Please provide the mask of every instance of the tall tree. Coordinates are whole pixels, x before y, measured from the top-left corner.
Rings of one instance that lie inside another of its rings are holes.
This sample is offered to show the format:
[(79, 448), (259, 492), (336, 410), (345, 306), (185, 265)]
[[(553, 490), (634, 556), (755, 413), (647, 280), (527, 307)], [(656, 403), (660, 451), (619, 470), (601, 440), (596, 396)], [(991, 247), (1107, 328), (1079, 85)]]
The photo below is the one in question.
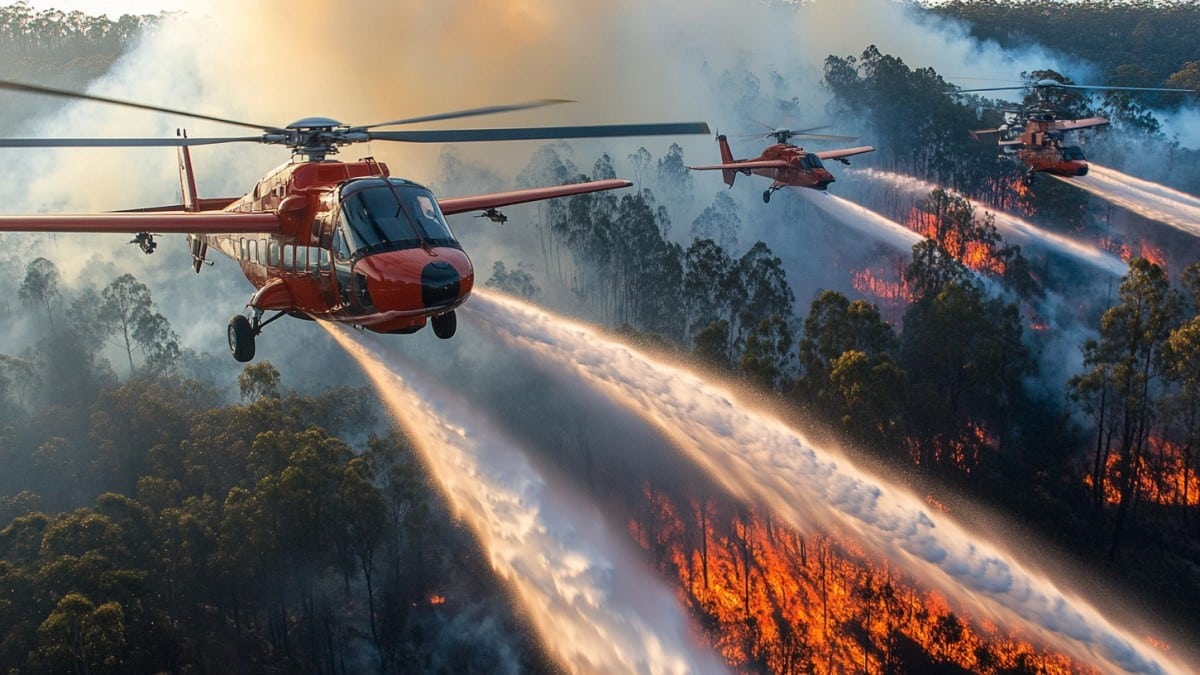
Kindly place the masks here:
[(1014, 412), (1022, 396), (1022, 380), (1032, 369), (1032, 363), (1022, 340), (1023, 329), (1017, 308), (1000, 300), (987, 298), (977, 284), (951, 279), (934, 294), (927, 293), (912, 304), (904, 316), (899, 357), (908, 380), (908, 413), (915, 435), (914, 460), (928, 470), (947, 468), (968, 476), (974, 474), (990, 452), (1002, 449)]
[(899, 340), (891, 326), (883, 321), (876, 307), (862, 300), (851, 300), (836, 291), (827, 290), (814, 300), (804, 323), (799, 349), (800, 374), (796, 382), (796, 393), (809, 405), (821, 410), (845, 432), (859, 440), (881, 443), (903, 430), (901, 420), (904, 402), (904, 374), (895, 361)]
[(1085, 371), (1068, 382), (1070, 395), (1095, 422), (1096, 442), (1092, 470), (1094, 512), (1098, 514), (1105, 503), (1107, 486), (1115, 490), (1117, 503), (1109, 549), (1110, 558), (1116, 555), (1122, 543), (1123, 528), (1140, 498), (1141, 475), (1152, 432), (1159, 421), (1163, 381), (1163, 362), (1160, 355), (1170, 334), (1180, 323), (1181, 297), (1170, 286), (1165, 273), (1160, 267), (1142, 258), (1130, 261), (1130, 268), (1120, 287), (1120, 303), (1106, 311), (1101, 319), (1099, 339), (1086, 341), (1082, 347)]
[(147, 365), (163, 367), (177, 361), (179, 353), (178, 339), (164, 317), (155, 310), (150, 290), (132, 275), (127, 273), (117, 278), (104, 288), (101, 294), (102, 301), (99, 319), (103, 328), (110, 334), (116, 334), (126, 352), (131, 373), (136, 371), (132, 355), (135, 345), (147, 354)]
[(742, 227), (742, 223), (737, 206), (733, 200), (725, 191), (717, 192), (712, 204), (706, 207), (702, 213), (693, 220), (691, 227), (691, 234), (694, 239), (710, 239), (716, 241), (719, 246), (726, 250), (735, 250), (737, 246), (739, 233)]
[(56, 298), (61, 297), (60, 283), (61, 277), (55, 265), (45, 257), (39, 257), (29, 261), (26, 266), (26, 273), (19, 290), (19, 297), (25, 303), (43, 308), (52, 331), (54, 326), (51, 302)]
[[(684, 254), (683, 287), (683, 303), (686, 310), (686, 323), (688, 339), (694, 342), (699, 333), (709, 328), (714, 322), (723, 321), (727, 335), (734, 308), (735, 297), (741, 294), (741, 280), (736, 271), (735, 263), (724, 248), (711, 239), (698, 239), (693, 241)], [(728, 345), (723, 347), (728, 362)]]
[(517, 268), (510, 270), (503, 261), (498, 260), (493, 263), (492, 276), (485, 282), (485, 286), (498, 289), (511, 294), (528, 299), (532, 299), (540, 292), (540, 288), (535, 283), (533, 277), (525, 263), (519, 264)]

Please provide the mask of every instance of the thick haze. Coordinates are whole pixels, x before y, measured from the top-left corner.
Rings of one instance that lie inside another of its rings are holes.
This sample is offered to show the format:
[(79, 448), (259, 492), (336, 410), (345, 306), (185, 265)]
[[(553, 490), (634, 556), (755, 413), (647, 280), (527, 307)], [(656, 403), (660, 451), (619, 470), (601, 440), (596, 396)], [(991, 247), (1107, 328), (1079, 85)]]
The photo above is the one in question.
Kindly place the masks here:
[[(175, 17), (149, 33), (89, 92), (268, 125), (284, 125), (310, 115), (331, 116), (346, 123), (367, 124), (419, 114), (547, 97), (571, 98), (576, 103), (476, 120), (457, 120), (463, 127), (705, 120), (716, 129), (752, 130), (745, 117), (752, 114), (774, 124), (782, 103), (796, 97), (803, 124), (829, 123), (820, 78), (826, 55), (857, 55), (871, 43), (914, 67), (934, 65), (940, 72), (1004, 78), (1034, 67), (1060, 67), (1059, 60), (1044, 54), (1011, 55), (970, 41), (960, 27), (916, 16), (906, 5), (880, 0), (826, 0), (798, 5), (789, 3), (608, 1), (585, 3), (482, 1), (402, 4), (387, 2), (319, 3), (297, 13), (294, 3), (277, 0), (249, 4), (221, 1), (205, 7), (202, 16)], [(42, 254), (55, 262), (69, 286), (86, 273), (101, 283), (126, 270), (143, 280), (188, 347), (223, 352), (223, 320), (240, 309), (252, 290), (228, 260), (193, 276), (181, 237), (163, 237), (157, 254), (144, 257), (120, 235), (84, 236), (2, 235), (17, 262)], [(175, 153), (169, 149), (0, 150), (5, 209), (9, 213), (102, 210), (179, 203)], [(346, 160), (372, 154), (389, 163), (394, 173), (432, 184), (452, 183), (454, 194), (510, 188), (539, 143), (503, 143), (455, 146), (454, 155), (470, 169), (448, 179), (439, 174), (440, 146), (375, 143), (343, 149)], [(8, 120), (2, 133), (12, 136), (171, 136), (182, 126), (193, 136), (252, 135), (252, 130), (86, 102), (64, 104), (59, 113), (40, 120)], [(281, 147), (240, 144), (196, 149), (193, 155), (202, 196), (236, 196), (246, 192), (257, 178), (289, 157)], [(674, 141), (683, 146), (685, 160), (715, 157), (713, 139), (693, 136), (580, 142), (562, 150), (586, 173), (602, 151), (612, 154), (619, 176), (634, 176), (624, 159), (642, 144), (658, 159)], [(743, 247), (763, 237), (792, 270), (811, 269), (809, 242), (786, 240), (771, 219), (795, 212), (787, 206), (763, 210), (755, 181), (745, 180), (732, 193), (749, 211)], [(660, 201), (674, 204), (675, 235), (686, 238), (690, 221), (724, 186), (708, 175), (695, 177), (695, 202), (659, 192)], [(464, 237), (483, 277), (501, 256), (519, 262), (504, 240), (473, 239)], [(265, 334), (259, 349), (264, 358), (277, 358), (286, 333), (303, 332), (302, 344), (322, 335), (290, 322)], [(829, 281), (792, 273), (800, 301)], [(746, 73), (759, 79), (757, 96), (741, 90)], [(459, 218), (460, 236), (479, 222)], [(751, 101), (754, 110), (735, 110), (737, 101)], [(835, 125), (858, 134), (852, 119)], [(756, 150), (752, 142), (734, 152)]]

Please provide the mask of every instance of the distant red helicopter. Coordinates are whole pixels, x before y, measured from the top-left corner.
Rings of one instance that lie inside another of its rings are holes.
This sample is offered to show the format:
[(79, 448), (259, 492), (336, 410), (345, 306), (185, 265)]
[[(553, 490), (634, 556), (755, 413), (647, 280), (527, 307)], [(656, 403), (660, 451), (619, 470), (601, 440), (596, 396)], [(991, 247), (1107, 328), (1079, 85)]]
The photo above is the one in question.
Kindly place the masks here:
[(1006, 155), (1014, 156), (1028, 168), (1027, 181), (1036, 173), (1042, 172), (1054, 175), (1071, 177), (1087, 175), (1088, 167), (1084, 154), (1078, 146), (1065, 144), (1063, 132), (1107, 125), (1110, 120), (1097, 116), (1074, 120), (1058, 120), (1053, 112), (1044, 110), (1028, 111), (1016, 111), (1022, 120), (1016, 124), (990, 129), (973, 130), (969, 133), (978, 140), (982, 134), (1000, 133), (999, 145)]
[(989, 91), (1026, 90), (1041, 102), (1033, 105), (1000, 111), (1016, 116), (1013, 122), (996, 128), (969, 131), (976, 140), (982, 135), (996, 133), (1000, 134), (998, 142), (1005, 154), (1016, 158), (1028, 168), (1025, 180), (1029, 182), (1037, 172), (1069, 177), (1085, 176), (1089, 170), (1083, 151), (1078, 146), (1065, 144), (1064, 132), (1107, 125), (1110, 120), (1099, 116), (1070, 120), (1060, 120), (1054, 111), (1043, 102), (1047, 93), (1056, 90), (1105, 90), (1196, 93), (1189, 89), (1092, 85), (1075, 85), (1047, 77), (1018, 85), (1012, 86), (959, 89), (955, 93), (969, 93)]
[(817, 138), (829, 140), (855, 140), (851, 137), (813, 134), (809, 130), (793, 130), (785, 128), (774, 128), (764, 136), (775, 139), (777, 143), (766, 148), (759, 157), (748, 159), (734, 159), (725, 135), (717, 135), (722, 160), (722, 164), (687, 167), (693, 170), (721, 170), (725, 183), (732, 187), (737, 173), (758, 175), (772, 179), (772, 183), (763, 193), (763, 203), (769, 203), (772, 193), (784, 187), (799, 187), (825, 190), (835, 179), (823, 165), (822, 160), (836, 160), (849, 165), (847, 157), (874, 151), (874, 147), (866, 146), (819, 152), (807, 152), (802, 148), (789, 143), (791, 138), (800, 137)]
[[(255, 357), (255, 338), (267, 324), (282, 316), (342, 322), (383, 333), (412, 333), (430, 323), (437, 338), (448, 339), (457, 331), (455, 309), (469, 297), (475, 280), (471, 262), (443, 216), (476, 211), (496, 222), (507, 220), (497, 207), (631, 186), (629, 181), (616, 179), (440, 199), (418, 183), (391, 176), (387, 167), (371, 158), (349, 163), (327, 159), (342, 146), (365, 141), (458, 142), (579, 138), (710, 133), (703, 122), (456, 130), (376, 131), (380, 127), (493, 114), (567, 102), (555, 99), (442, 113), (362, 126), (348, 126), (330, 118), (308, 117), (284, 127), (255, 124), (35, 85), (0, 81), (1, 89), (104, 103), (253, 128), (263, 133), (245, 137), (189, 138), (182, 132), (175, 138), (0, 138), (0, 147), (177, 147), (183, 204), (98, 214), (0, 215), (0, 231), (130, 233), (145, 254), (154, 252), (156, 233), (186, 233), (196, 273), (201, 269), (211, 248), (233, 259), (257, 290), (247, 303), (248, 313), (235, 315), (228, 323), (228, 342), (234, 358), (243, 363)], [(263, 177), (248, 194), (237, 198), (198, 198), (190, 147), (235, 142), (282, 144), (292, 149), (294, 159)]]

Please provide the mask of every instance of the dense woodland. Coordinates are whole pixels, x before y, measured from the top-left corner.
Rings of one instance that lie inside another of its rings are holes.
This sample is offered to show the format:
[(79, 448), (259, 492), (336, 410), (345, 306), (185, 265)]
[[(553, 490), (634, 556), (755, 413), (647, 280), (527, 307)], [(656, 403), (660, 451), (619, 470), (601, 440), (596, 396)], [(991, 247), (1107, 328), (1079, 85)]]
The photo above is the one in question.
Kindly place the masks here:
[[(366, 391), (342, 389), (304, 395), (285, 389), (269, 361), (248, 366), (234, 383), (207, 379), (206, 356), (184, 348), (143, 282), (130, 274), (68, 287), (51, 261), (37, 258), (5, 267), (0, 293), (32, 328), (24, 348), (0, 356), (0, 663), (23, 672), (479, 672), (502, 665), (519, 672), (549, 670), (527, 629), (514, 618), (470, 537), (448, 516), (404, 439), (388, 431)], [(835, 438), (928, 491), (969, 494), (1058, 545), (1179, 625), (1195, 624), (1200, 595), (1200, 270), (1194, 243), (1172, 247), (1171, 264), (1135, 257), (1106, 304), (1082, 312), (1081, 369), (1066, 382), (1045, 384), (1036, 319), (1049, 291), (1076, 291), (1093, 280), (1061, 261), (1032, 256), (1004, 242), (992, 222), (955, 193), (936, 190), (919, 203), (931, 237), (902, 262), (903, 305), (896, 320), (885, 320), (876, 297), (832, 288), (798, 301), (781, 258), (763, 241), (739, 243), (753, 215), (721, 192), (695, 217), (677, 222), (680, 200), (698, 190), (677, 145), (657, 159), (644, 150), (626, 158), (641, 178), (638, 192), (585, 195), (545, 204), (525, 228), (539, 259), (495, 262), (486, 285), (537, 301), (552, 287), (571, 289), (576, 313), (614, 328), (626, 338), (686, 358), (709, 371), (756, 387), (815, 434)], [(857, 56), (833, 55), (824, 64), (824, 82), (837, 108), (869, 123), (880, 166), (918, 176), (1079, 236), (1100, 235), (1105, 204), (1052, 182), (1024, 192), (1014, 188), (1021, 171), (961, 131), (995, 121), (984, 100), (950, 96), (943, 77), (868, 47)], [(1124, 64), (1141, 63), (1152, 72), (1132, 84), (1185, 83), (1197, 46), (1169, 38), (1198, 12), (1195, 4), (1055, 3), (1051, 21), (1030, 23), (1040, 3), (949, 2), (935, 11), (969, 19), (977, 36), (1042, 42), (1095, 61), (1119, 78)], [(106, 23), (75, 14), (35, 14), (21, 4), (1, 10), (0, 50), (40, 64), (23, 75), (75, 70), (81, 60), (101, 74), (136, 34), (140, 19)], [(687, 500), (667, 478), (650, 477), (644, 490), (598, 479), (592, 488), (642, 518), (636, 532), (664, 572), (687, 578), (687, 568), (646, 534), (655, 505)], [(1102, 106), (1126, 135), (1171, 148), (1183, 170), (1170, 177), (1177, 187), (1200, 194), (1200, 156), (1162, 138), (1147, 107), (1132, 99), (1074, 100), (1063, 105)], [(860, 614), (841, 624), (871, 658), (894, 672), (934, 667), (950, 657), (899, 633), (873, 637)], [(602, 155), (583, 171), (548, 146), (534, 154), (518, 182), (538, 184), (615, 177), (614, 158)], [(813, 668), (815, 649), (796, 628), (783, 652), (746, 646), (723, 652), (742, 670), (802, 671)], [(767, 540), (805, 548), (803, 538), (759, 532), (740, 508), (733, 508), (743, 550), (767, 551)], [(885, 606), (892, 581), (844, 570), (846, 580), (864, 575), (858, 598)], [(721, 622), (693, 578), (688, 605), (714, 636)], [(811, 570), (834, 545), (816, 537), (796, 567)], [(1102, 33), (1131, 51), (1091, 54), (1089, 40)], [(977, 648), (971, 670), (1001, 672), (998, 659)], [(714, 642), (755, 639), (749, 618)], [(1053, 41), (1038, 32), (1061, 18), (1075, 22)], [(952, 614), (939, 617), (938, 628), (960, 637), (964, 630)], [(566, 454), (561, 463), (593, 467), (596, 457)], [(726, 73), (728, 81), (753, 83), (754, 73)], [(784, 622), (780, 610), (755, 620)], [(1034, 663), (1002, 671), (1040, 672)]]

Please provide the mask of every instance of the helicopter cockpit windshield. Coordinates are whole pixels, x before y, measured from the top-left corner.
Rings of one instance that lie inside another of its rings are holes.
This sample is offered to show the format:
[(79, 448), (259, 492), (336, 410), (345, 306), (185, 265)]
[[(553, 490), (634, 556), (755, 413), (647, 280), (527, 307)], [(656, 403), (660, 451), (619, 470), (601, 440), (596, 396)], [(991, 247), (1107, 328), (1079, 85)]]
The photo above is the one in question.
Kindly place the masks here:
[(340, 227), (348, 253), (355, 257), (374, 252), (415, 248), (424, 246), (462, 248), (454, 237), (431, 192), (418, 184), (394, 178), (370, 178), (349, 181), (340, 188)]
[(1067, 146), (1062, 149), (1063, 159), (1069, 161), (1084, 161), (1085, 158), (1084, 154), (1079, 146)]
[(801, 167), (806, 170), (824, 169), (824, 166), (819, 156), (813, 153), (804, 153), (800, 159)]

